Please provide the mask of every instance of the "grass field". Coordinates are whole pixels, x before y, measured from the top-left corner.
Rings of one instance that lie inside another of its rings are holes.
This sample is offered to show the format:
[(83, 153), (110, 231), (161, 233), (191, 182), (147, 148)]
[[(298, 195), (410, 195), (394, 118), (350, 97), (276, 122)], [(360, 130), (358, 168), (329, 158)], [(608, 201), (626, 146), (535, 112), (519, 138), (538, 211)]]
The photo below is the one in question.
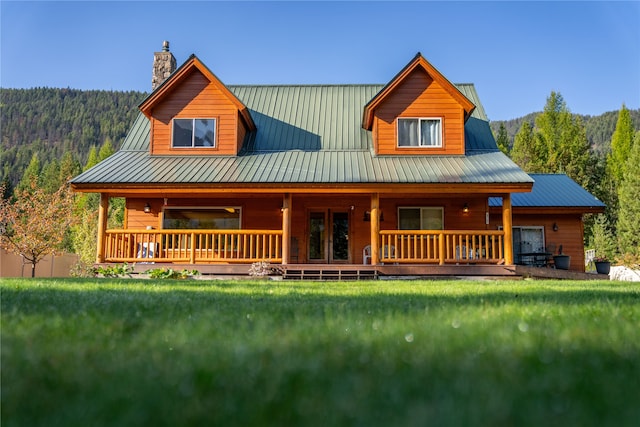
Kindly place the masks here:
[(2, 426), (161, 426), (168, 425), (281, 426), (640, 426), (640, 285), (632, 283), (523, 281), (388, 281), (341, 283), (254, 281), (190, 281), (7, 279), (1, 281)]

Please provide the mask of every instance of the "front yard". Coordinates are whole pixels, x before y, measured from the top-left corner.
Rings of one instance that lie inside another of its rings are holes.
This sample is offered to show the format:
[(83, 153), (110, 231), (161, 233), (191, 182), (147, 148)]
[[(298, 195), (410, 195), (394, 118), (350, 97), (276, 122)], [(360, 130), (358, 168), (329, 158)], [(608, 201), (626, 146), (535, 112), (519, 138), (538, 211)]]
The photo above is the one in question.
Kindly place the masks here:
[(408, 426), (416, 425), (635, 426), (640, 418), (640, 286), (617, 282), (483, 281), (386, 281), (339, 283), (255, 281), (167, 281), (111, 279), (1, 279), (2, 426), (200, 425), (277, 426), (317, 425)]

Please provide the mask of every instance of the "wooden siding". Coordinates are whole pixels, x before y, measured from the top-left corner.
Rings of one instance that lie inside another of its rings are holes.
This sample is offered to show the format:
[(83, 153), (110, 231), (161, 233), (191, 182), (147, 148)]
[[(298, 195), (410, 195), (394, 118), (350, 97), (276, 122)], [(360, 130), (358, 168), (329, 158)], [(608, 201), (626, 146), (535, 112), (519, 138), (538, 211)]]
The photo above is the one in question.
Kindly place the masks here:
[[(293, 195), (291, 214), (291, 238), (297, 242), (297, 252), (292, 254), (294, 263), (308, 263), (308, 215), (310, 211), (349, 212), (349, 221), (350, 263), (363, 264), (363, 249), (371, 242), (370, 221), (364, 221), (365, 212), (370, 211), (370, 196), (332, 194), (330, 195)], [(381, 231), (396, 230), (398, 224), (397, 215), (398, 207), (444, 207), (444, 225), (446, 230), (486, 230), (485, 217), (487, 202), (486, 197), (471, 197), (442, 195), (426, 198), (417, 194), (404, 197), (381, 197), (379, 206), (385, 220), (379, 223)], [(282, 214), (280, 209), (283, 202), (283, 196), (276, 194), (269, 195), (259, 194), (251, 195), (230, 193), (214, 198), (169, 198), (166, 206), (197, 206), (208, 207), (237, 206), (242, 209), (242, 229), (275, 230), (282, 230)], [(128, 229), (162, 228), (162, 210), (165, 199), (153, 198), (127, 198), (126, 223)], [(143, 209), (146, 202), (151, 206), (151, 213), (145, 213)], [(469, 205), (469, 212), (465, 214), (462, 210), (465, 203)]]
[[(524, 214), (514, 209), (513, 220), (513, 227), (523, 226), (544, 227), (545, 245), (549, 248), (554, 248), (554, 254), (558, 254), (559, 246), (562, 245), (564, 254), (572, 256), (569, 269), (573, 271), (584, 272), (585, 268), (584, 263), (583, 223), (581, 214), (564, 214), (556, 209), (556, 213), (552, 215), (544, 215), (537, 213)], [(491, 213), (490, 222), (491, 229), (496, 229), (501, 225), (501, 216)], [(553, 231), (553, 224), (557, 224), (558, 231)]]
[[(246, 132), (243, 123), (239, 118), (239, 109), (215, 83), (210, 81), (198, 70), (194, 69), (188, 77), (159, 103), (153, 108), (151, 124), (151, 153), (157, 155), (236, 155), (241, 147), (242, 141)], [(172, 124), (172, 118), (216, 118), (216, 148), (172, 148), (171, 144)]]
[[(464, 128), (464, 109), (441, 84), (433, 80), (423, 69), (415, 69), (402, 84), (381, 103), (380, 107), (376, 109), (373, 127), (375, 144), (378, 154), (437, 155), (459, 155), (465, 153)], [(441, 118), (443, 127), (442, 148), (410, 148), (397, 146), (397, 121), (398, 117), (416, 118), (420, 117)]]

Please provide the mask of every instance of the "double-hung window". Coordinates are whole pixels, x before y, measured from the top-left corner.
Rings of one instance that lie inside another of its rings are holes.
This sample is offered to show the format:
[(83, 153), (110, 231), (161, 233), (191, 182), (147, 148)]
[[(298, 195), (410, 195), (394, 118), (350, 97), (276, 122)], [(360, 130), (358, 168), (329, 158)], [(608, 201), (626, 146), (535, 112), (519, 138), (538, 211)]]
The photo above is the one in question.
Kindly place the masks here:
[(177, 148), (210, 147), (215, 147), (216, 120), (212, 118), (204, 118), (190, 119), (181, 118), (173, 120), (172, 147)]
[(398, 147), (442, 147), (442, 120), (439, 118), (400, 118), (397, 120), (398, 136)]

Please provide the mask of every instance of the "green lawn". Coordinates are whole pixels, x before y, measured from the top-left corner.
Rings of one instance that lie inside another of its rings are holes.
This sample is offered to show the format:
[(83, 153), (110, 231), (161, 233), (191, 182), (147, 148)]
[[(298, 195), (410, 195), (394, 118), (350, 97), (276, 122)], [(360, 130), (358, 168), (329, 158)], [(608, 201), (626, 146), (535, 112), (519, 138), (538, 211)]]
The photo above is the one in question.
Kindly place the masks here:
[(639, 284), (607, 282), (497, 281), (391, 281), (332, 283), (257, 281), (160, 281), (101, 279), (5, 279), (1, 281), (2, 426), (136, 426), (140, 425), (309, 426), (638, 426), (640, 421), (640, 288)]

